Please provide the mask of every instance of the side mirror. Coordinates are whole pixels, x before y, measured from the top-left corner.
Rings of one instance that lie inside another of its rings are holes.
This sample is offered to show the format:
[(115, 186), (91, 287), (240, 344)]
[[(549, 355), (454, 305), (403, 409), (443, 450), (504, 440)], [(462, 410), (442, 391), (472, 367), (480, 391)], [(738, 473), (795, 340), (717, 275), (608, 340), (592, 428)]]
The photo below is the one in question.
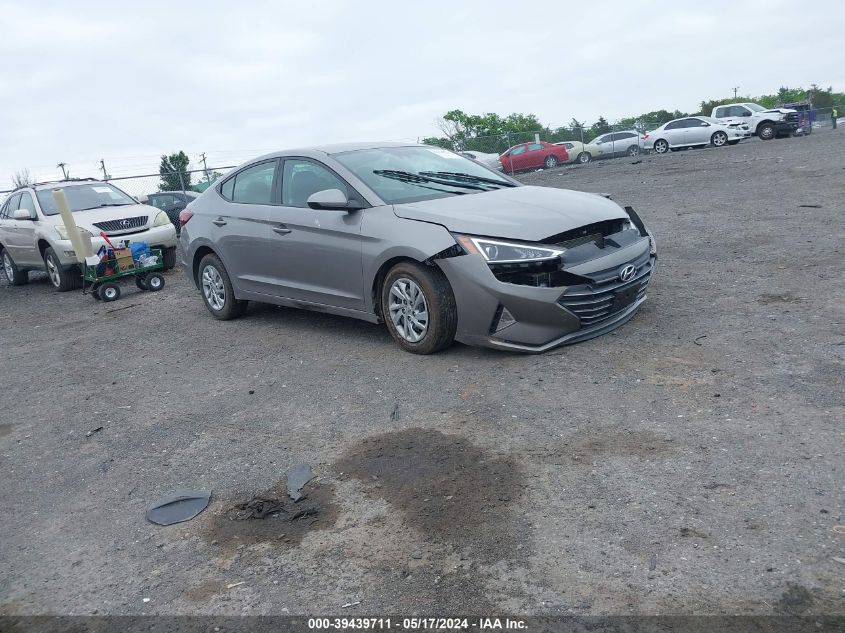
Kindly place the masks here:
[(344, 192), (338, 189), (329, 189), (320, 191), (314, 193), (307, 198), (307, 204), (311, 209), (320, 210), (334, 210), (351, 211), (360, 209), (363, 206), (356, 200), (349, 200)]
[(24, 209), (18, 209), (13, 212), (13, 220), (34, 220), (35, 218), (33, 213), (28, 210)]

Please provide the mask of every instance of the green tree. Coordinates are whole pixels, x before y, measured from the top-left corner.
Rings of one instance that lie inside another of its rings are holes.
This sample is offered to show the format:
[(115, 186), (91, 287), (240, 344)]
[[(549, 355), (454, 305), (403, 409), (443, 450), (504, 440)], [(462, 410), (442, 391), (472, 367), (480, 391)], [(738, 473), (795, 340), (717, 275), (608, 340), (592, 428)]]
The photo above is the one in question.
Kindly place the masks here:
[(189, 157), (182, 151), (167, 156), (162, 154), (160, 166), (160, 173), (161, 181), (159, 185), (159, 191), (173, 191), (191, 188), (191, 176), (188, 172)]

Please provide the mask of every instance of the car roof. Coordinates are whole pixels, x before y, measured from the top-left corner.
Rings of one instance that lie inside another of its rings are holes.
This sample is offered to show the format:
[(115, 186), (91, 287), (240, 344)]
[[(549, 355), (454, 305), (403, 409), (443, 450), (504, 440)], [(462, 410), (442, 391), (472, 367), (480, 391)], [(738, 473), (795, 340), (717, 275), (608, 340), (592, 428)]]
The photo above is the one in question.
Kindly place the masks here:
[(274, 152), (265, 156), (266, 158), (277, 156), (295, 155), (300, 153), (317, 152), (331, 155), (354, 151), (370, 149), (377, 149), (401, 147), (423, 147), (423, 144), (408, 142), (351, 142), (349, 143), (343, 143), (329, 144), (301, 147)]

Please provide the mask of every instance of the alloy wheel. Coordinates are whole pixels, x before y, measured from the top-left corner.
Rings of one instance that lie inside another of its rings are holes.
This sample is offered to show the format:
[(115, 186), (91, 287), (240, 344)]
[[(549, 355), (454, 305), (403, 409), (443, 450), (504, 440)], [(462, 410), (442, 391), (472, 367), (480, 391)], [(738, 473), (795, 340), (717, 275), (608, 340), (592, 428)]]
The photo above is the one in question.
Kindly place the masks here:
[(57, 266), (51, 257), (48, 256), (46, 259), (46, 265), (49, 278), (52, 284), (57, 288), (59, 288), (61, 284), (61, 280), (59, 271)]
[(717, 132), (713, 137), (712, 142), (715, 147), (720, 147), (726, 144), (727, 140), (727, 135), (721, 132)]
[(218, 311), (222, 310), (225, 306), (226, 298), (226, 293), (223, 279), (219, 271), (214, 266), (208, 265), (203, 269), (202, 276), (202, 288), (204, 296), (208, 304), (213, 310)]
[(7, 278), (10, 283), (14, 281), (14, 271), (11, 259), (8, 254), (4, 250), (3, 255), (3, 262), (5, 273)]
[(659, 154), (666, 153), (669, 148), (668, 144), (665, 140), (660, 140), (655, 143), (654, 147), (654, 151)]
[(389, 310), (391, 319), (400, 337), (411, 343), (417, 343), (424, 337), (428, 329), (429, 319), (427, 302), (421, 288), (411, 279), (403, 277), (396, 280), (390, 288), (389, 299)]

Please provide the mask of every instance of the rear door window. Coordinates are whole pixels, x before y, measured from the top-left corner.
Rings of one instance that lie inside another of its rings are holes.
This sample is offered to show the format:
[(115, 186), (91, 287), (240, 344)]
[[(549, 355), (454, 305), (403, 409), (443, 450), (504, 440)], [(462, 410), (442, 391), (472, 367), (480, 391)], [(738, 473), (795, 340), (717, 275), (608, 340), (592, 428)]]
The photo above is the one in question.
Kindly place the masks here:
[(274, 178), (278, 160), (272, 160), (257, 164), (242, 170), (223, 183), (221, 187), (221, 195), (233, 202), (248, 204), (271, 204)]

